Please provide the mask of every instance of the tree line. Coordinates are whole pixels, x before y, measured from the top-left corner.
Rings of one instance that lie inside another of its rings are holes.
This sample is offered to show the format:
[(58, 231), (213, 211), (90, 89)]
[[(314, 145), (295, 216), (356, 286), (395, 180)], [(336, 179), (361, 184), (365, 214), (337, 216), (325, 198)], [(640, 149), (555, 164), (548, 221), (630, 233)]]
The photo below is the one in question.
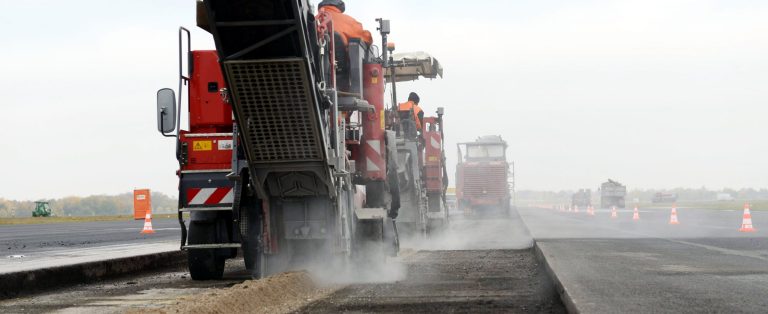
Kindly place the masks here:
[[(641, 201), (650, 201), (656, 193), (665, 193), (677, 195), (679, 201), (716, 201), (718, 194), (726, 193), (736, 200), (768, 200), (768, 189), (764, 188), (758, 189), (751, 188), (733, 189), (728, 188), (720, 190), (711, 190), (704, 187), (699, 188), (652, 189), (631, 189), (627, 191), (626, 200), (637, 199)], [(551, 191), (539, 191), (523, 190), (517, 192), (517, 198), (521, 200), (560, 201), (569, 202), (573, 194), (578, 191), (573, 190)], [(593, 198), (599, 198), (600, 192), (594, 188), (591, 192)]]
[[(73, 196), (56, 199), (44, 199), (40, 201), (48, 201), (54, 216), (98, 216), (133, 215), (133, 193), (125, 193), (117, 195), (96, 195), (84, 197), (79, 197)], [(0, 217), (31, 217), (35, 206), (35, 201), (19, 201), (0, 198)], [(168, 213), (177, 213), (178, 200), (159, 192), (152, 192), (151, 196), (153, 212), (157, 214)]]

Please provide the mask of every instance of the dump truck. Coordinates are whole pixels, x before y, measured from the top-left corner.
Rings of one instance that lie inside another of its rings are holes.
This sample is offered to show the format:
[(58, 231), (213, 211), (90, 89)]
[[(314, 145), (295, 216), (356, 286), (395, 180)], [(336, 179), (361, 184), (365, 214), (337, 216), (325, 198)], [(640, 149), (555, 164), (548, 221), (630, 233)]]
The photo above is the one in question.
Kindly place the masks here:
[(580, 189), (580, 190), (572, 195), (572, 199), (571, 204), (573, 206), (579, 206), (583, 208), (585, 208), (592, 205), (591, 198), (591, 190), (589, 189)]
[(608, 181), (601, 184), (600, 190), (601, 200), (600, 204), (601, 208), (609, 208), (614, 207), (621, 208), (625, 208), (625, 199), (627, 191), (625, 186), (614, 180), (608, 179)]
[[(226, 260), (242, 254), (246, 267), (255, 278), (301, 266), (303, 262), (330, 263), (338, 259), (374, 262), (396, 254), (399, 248), (397, 224), (400, 208), (399, 162), (397, 140), (401, 123), (396, 112), (396, 82), (442, 76), (442, 68), (437, 60), (427, 54), (419, 54), (417, 58), (396, 59), (393, 45), (388, 42), (391, 21), (377, 18), (382, 45), (375, 47), (355, 38), (344, 41), (334, 30), (334, 24), (328, 12), (317, 14), (308, 0), (264, 0), (242, 1), (206, 0), (197, 2), (197, 26), (211, 33), (216, 50), (192, 50), (190, 30), (179, 28), (179, 93), (167, 87), (157, 92), (157, 128), (164, 136), (175, 139), (179, 182), (179, 223), (181, 227), (181, 249), (188, 251), (188, 267), (193, 280), (221, 279)], [(187, 92), (188, 127), (183, 130), (181, 111), (176, 108)], [(385, 106), (385, 84), (392, 92), (391, 106)], [(183, 213), (189, 213), (189, 222), (185, 221)]]
[(509, 179), (510, 164), (506, 155), (507, 144), (499, 135), (481, 136), (474, 142), (459, 143), (457, 147), (459, 160), (456, 171), (456, 196), (459, 209), (470, 215), (486, 215), (501, 214), (509, 217), (511, 208), (511, 197)]

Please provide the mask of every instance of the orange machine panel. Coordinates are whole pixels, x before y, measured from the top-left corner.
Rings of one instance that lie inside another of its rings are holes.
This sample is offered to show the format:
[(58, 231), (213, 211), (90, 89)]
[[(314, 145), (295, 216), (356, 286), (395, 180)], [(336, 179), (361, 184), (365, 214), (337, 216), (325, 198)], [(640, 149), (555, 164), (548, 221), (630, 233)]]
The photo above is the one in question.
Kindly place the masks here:
[(134, 206), (134, 219), (137, 220), (144, 219), (147, 213), (151, 213), (151, 194), (149, 189), (135, 189), (133, 198)]

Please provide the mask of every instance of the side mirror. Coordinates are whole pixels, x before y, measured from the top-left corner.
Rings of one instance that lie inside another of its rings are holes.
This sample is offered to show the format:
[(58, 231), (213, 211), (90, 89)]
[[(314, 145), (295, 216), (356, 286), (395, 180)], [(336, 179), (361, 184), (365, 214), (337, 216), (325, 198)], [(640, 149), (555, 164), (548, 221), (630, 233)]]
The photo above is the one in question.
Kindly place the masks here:
[(157, 112), (158, 130), (164, 135), (173, 132), (176, 128), (176, 100), (174, 91), (169, 88), (162, 88), (157, 93)]

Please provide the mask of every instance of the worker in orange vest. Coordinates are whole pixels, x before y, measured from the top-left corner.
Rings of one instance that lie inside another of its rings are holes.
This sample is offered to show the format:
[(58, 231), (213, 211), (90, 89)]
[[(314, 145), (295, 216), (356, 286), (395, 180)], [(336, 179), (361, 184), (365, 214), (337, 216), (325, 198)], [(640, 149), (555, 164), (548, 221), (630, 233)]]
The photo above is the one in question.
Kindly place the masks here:
[(364, 30), (362, 24), (355, 19), (345, 14), (345, 4), (343, 0), (322, 0), (318, 6), (318, 11), (321, 13), (325, 13), (329, 14), (333, 22), (334, 31), (340, 35), (345, 46), (349, 44), (349, 39), (354, 38), (358, 38), (370, 46), (373, 42), (372, 36), (369, 31)]
[(409, 95), (407, 102), (399, 104), (399, 111), (413, 111), (413, 117), (416, 127), (419, 132), (422, 130), (422, 125), (424, 114), (422, 110), (419, 106), (419, 102), (420, 100), (419, 95), (412, 91)]

